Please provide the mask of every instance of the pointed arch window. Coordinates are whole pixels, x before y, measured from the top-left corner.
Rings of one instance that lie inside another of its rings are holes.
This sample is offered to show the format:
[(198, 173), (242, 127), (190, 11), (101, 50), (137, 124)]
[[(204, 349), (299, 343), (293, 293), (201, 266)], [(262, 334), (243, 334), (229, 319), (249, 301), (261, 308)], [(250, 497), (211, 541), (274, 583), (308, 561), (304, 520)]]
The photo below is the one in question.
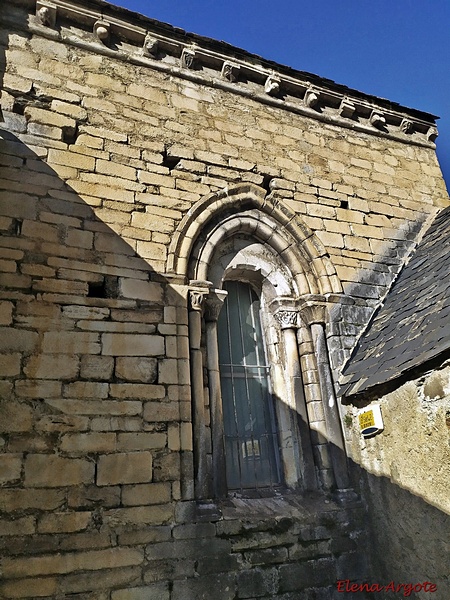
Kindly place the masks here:
[(281, 471), (275, 413), (270, 389), (269, 366), (267, 362), (260, 317), (258, 296), (248, 283), (237, 281), (228, 281), (223, 284), (228, 295), (218, 320), (218, 335), (219, 359), (223, 412), (223, 423), (227, 486), (229, 490), (260, 489), (273, 487), (281, 484)]

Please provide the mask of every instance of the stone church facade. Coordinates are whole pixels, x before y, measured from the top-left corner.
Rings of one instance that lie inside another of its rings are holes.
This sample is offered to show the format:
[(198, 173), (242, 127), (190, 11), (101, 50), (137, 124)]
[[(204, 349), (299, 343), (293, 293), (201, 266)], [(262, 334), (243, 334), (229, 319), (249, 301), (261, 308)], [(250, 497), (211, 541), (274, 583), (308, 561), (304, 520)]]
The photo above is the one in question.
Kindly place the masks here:
[[(448, 583), (444, 558), (448, 444), (443, 383), (438, 405), (423, 407), (423, 393), (404, 399), (403, 414), (429, 413), (427, 453), (427, 486), (417, 485), (401, 435), (425, 436), (419, 416), (409, 427), (398, 423), (397, 398), (386, 400), (386, 430), (372, 440), (361, 439), (355, 412), (374, 398), (353, 397), (346, 385), (359, 372), (342, 372), (363, 332), (434, 218), (449, 201), (435, 153), (436, 117), (270, 62), (220, 42), (196, 36), (97, 0), (7, 1), (1, 15), (0, 232), (0, 493), (2, 574), (0, 597), (96, 600), (164, 600), (265, 598), (327, 600), (343, 597), (336, 583), (360, 584), (390, 577), (433, 577), (441, 592)], [(406, 533), (394, 529), (397, 509), (409, 504), (390, 488), (421, 498), (405, 527), (417, 530), (405, 549), (382, 554)], [(427, 514), (427, 543), (421, 548), (420, 515)], [(377, 477), (391, 479), (383, 490), (376, 488)], [(345, 598), (367, 598), (367, 593), (352, 591)], [(379, 533), (384, 518), (393, 532)]]

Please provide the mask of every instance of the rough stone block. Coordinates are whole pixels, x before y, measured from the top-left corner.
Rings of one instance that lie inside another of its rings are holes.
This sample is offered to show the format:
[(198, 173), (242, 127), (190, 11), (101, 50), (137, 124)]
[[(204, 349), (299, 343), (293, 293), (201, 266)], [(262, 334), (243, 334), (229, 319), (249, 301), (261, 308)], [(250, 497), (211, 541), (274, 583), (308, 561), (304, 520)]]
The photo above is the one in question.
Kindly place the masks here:
[(69, 379), (73, 379), (77, 376), (79, 368), (79, 357), (74, 355), (47, 354), (33, 355), (26, 363), (24, 367), (24, 372), (29, 378), (44, 379), (57, 379), (62, 380)]
[(119, 357), (116, 361), (115, 373), (117, 378), (120, 379), (131, 381), (147, 383), (155, 383), (157, 376), (157, 360), (153, 358), (135, 357)]
[(83, 512), (61, 513), (53, 513), (44, 515), (39, 519), (37, 529), (39, 533), (70, 533), (85, 530), (89, 525), (92, 515), (90, 512), (85, 511)]
[(170, 592), (167, 583), (159, 583), (157, 584), (150, 585), (143, 587), (130, 588), (113, 592), (112, 593), (111, 600), (170, 600)]
[(134, 432), (132, 433), (119, 433), (117, 440), (117, 449), (120, 451), (133, 451), (160, 448), (165, 448), (167, 441), (167, 435), (163, 432)]
[(21, 354), (16, 353), (12, 354), (6, 354), (0, 355), (0, 376), (5, 377), (11, 377), (16, 376), (20, 374), (21, 358)]
[(13, 482), (19, 480), (21, 476), (22, 460), (22, 455), (6, 454), (0, 454), (0, 484), (3, 484)]
[(61, 442), (61, 451), (71, 453), (83, 453), (114, 452), (116, 445), (116, 435), (113, 433), (70, 433), (63, 435)]
[(95, 333), (60, 331), (51, 331), (46, 333), (45, 331), (42, 346), (43, 353), (80, 354), (99, 354), (101, 349), (99, 342), (99, 335)]
[(94, 463), (85, 459), (79, 459), (63, 458), (55, 455), (35, 454), (29, 454), (25, 460), (25, 484), (30, 487), (59, 487), (83, 484), (92, 482), (94, 477)]
[(102, 336), (103, 347), (102, 345), (102, 354), (112, 356), (158, 356), (164, 354), (164, 340), (163, 336), (149, 335), (117, 334), (104, 333)]
[[(8, 353), (13, 352), (22, 352), (29, 353), (33, 352), (37, 345), (39, 340), (39, 335), (35, 332), (4, 327), (0, 327), (0, 352)], [(6, 303), (6, 306), (3, 318), (6, 320), (10, 318), (11, 310), (9, 306), (10, 303)]]
[(111, 379), (114, 367), (114, 358), (109, 356), (85, 355), (81, 359), (80, 376), (86, 379), (105, 380), (109, 380)]
[(151, 452), (137, 452), (135, 453), (123, 453), (100, 456), (98, 460), (97, 481), (98, 486), (131, 483), (143, 483), (152, 481), (152, 462), (153, 458)]
[(130, 486), (124, 486), (122, 492), (122, 504), (125, 506), (143, 506), (155, 504), (164, 504), (170, 502), (171, 496), (171, 489), (169, 483), (156, 483), (152, 484), (141, 484)]

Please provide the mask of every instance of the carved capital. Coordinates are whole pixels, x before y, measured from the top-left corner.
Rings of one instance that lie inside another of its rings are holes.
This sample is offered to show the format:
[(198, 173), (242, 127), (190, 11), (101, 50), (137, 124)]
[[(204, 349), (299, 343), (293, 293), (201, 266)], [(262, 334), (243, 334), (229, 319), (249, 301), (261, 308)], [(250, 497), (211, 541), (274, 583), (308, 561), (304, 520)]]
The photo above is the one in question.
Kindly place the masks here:
[(196, 57), (195, 51), (191, 49), (185, 48), (184, 48), (182, 52), (181, 59), (181, 65), (183, 68), (192, 69), (195, 67)]
[(405, 118), (404, 118), (401, 123), (400, 125), (400, 129), (403, 133), (407, 134), (412, 132), (413, 128), (413, 123), (409, 120)]
[(156, 56), (158, 51), (159, 41), (153, 37), (148, 33), (147, 34), (144, 40), (143, 47), (142, 51), (145, 56)]
[(272, 75), (267, 77), (265, 84), (265, 92), (269, 95), (273, 96), (279, 93), (280, 89), (280, 79)]
[(205, 321), (217, 321), (225, 300), (228, 294), (225, 290), (216, 290), (214, 294), (212, 294), (205, 299)]
[(296, 328), (298, 327), (298, 314), (296, 310), (290, 309), (292, 310), (286, 309), (280, 309), (274, 315), (280, 325), (281, 329), (285, 329)]
[(221, 74), (224, 78), (231, 82), (236, 82), (238, 78), (240, 69), (239, 65), (233, 63), (229, 61), (225, 61), (223, 64)]
[(326, 298), (321, 295), (308, 295), (300, 299), (299, 304), (299, 313), (300, 317), (305, 324), (309, 326), (315, 323), (325, 324), (326, 320), (327, 310)]
[(386, 120), (384, 116), (379, 112), (373, 110), (370, 116), (369, 120), (370, 124), (378, 129), (382, 129), (386, 124)]
[(356, 108), (355, 104), (348, 99), (349, 98), (344, 97), (341, 102), (339, 109), (340, 116), (344, 117), (345, 118), (352, 118), (356, 110)]
[(320, 93), (317, 91), (311, 88), (309, 88), (306, 92), (304, 98), (304, 103), (307, 107), (312, 108), (317, 105), (318, 102), (320, 97)]
[(109, 43), (110, 35), (110, 31), (111, 27), (109, 22), (101, 20), (99, 20), (94, 23), (93, 30), (94, 33), (99, 40), (105, 44)]
[(435, 142), (439, 134), (438, 135), (438, 131), (436, 127), (430, 127), (427, 133), (427, 139), (432, 142)]
[(313, 305), (305, 306), (300, 309), (300, 316), (302, 320), (307, 326), (311, 326), (313, 324), (325, 324), (326, 320), (326, 308), (325, 304), (317, 304)]
[(204, 299), (207, 293), (208, 292), (203, 292), (195, 290), (190, 290), (189, 293), (190, 305), (192, 310), (201, 312), (203, 309), (203, 305)]
[(54, 4), (40, 0), (38, 0), (36, 4), (36, 17), (38, 22), (42, 25), (48, 27), (54, 28), (56, 24), (57, 8)]

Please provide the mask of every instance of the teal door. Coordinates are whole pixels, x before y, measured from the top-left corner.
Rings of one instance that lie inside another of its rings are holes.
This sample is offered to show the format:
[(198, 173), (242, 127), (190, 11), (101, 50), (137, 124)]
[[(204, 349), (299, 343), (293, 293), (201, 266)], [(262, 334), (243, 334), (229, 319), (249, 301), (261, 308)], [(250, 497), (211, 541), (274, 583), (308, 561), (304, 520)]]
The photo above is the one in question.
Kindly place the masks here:
[(259, 311), (259, 299), (249, 284), (233, 281), (224, 283), (224, 289), (229, 293), (219, 317), (218, 327), (219, 358), (223, 407), (227, 486), (229, 490), (268, 488), (280, 483), (280, 470), (278, 446), (272, 398), (269, 391), (269, 369), (265, 355)]

